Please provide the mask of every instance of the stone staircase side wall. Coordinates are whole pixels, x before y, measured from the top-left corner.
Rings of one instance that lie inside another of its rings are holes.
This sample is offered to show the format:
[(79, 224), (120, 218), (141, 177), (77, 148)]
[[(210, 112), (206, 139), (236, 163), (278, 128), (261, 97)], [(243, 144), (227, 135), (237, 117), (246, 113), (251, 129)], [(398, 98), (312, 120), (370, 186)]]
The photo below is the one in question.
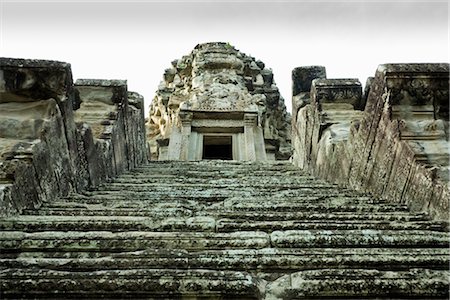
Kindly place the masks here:
[[(38, 208), (41, 204), (66, 195), (73, 191), (82, 191), (146, 161), (146, 150), (144, 141), (145, 133), (142, 96), (131, 94), (132, 101), (128, 101), (128, 93), (125, 86), (121, 86), (121, 94), (116, 96), (117, 102), (113, 104), (109, 117), (99, 121), (105, 134), (110, 131), (109, 143), (96, 137), (93, 124), (80, 120), (78, 110), (82, 109), (83, 104), (78, 87), (73, 82), (70, 64), (53, 61), (0, 58), (0, 216), (17, 214), (26, 208)], [(112, 124), (106, 124), (113, 119)]]
[(449, 120), (448, 116), (449, 100), (449, 64), (385, 64), (378, 67), (375, 77), (368, 80), (363, 94), (360, 83), (351, 79), (325, 79), (325, 69), (318, 66), (296, 68), (293, 72), (294, 91), (293, 102), (293, 136), (292, 141), (294, 149), (293, 160), (294, 164), (332, 182), (362, 190), (392, 201), (408, 204), (412, 210), (425, 212), (435, 219), (449, 222)]

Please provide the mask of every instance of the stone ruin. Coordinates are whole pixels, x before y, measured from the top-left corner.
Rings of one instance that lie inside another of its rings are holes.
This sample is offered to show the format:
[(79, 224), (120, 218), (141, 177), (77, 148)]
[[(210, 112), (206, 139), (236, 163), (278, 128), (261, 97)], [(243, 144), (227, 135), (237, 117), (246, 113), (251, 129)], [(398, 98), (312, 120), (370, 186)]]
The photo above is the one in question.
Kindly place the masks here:
[(147, 151), (145, 145), (145, 133), (143, 99), (139, 94), (127, 91), (126, 81), (118, 80), (93, 80), (83, 79), (73, 83), (70, 64), (53, 61), (0, 58), (0, 215), (16, 214), (26, 208), (37, 208), (43, 204), (67, 195), (73, 191), (82, 191), (88, 188), (93, 188), (108, 180), (147, 161)]
[(197, 45), (190, 54), (172, 62), (172, 67), (165, 71), (164, 77), (152, 102), (147, 126), (149, 146), (153, 159), (166, 160), (195, 160), (220, 157), (224, 159), (260, 161), (290, 158), (290, 120), (283, 100), (274, 81), (272, 71), (262, 62), (237, 50), (228, 43), (206, 43)]
[[(0, 58), (0, 299), (96, 299), (100, 298), (167, 299), (448, 299), (450, 283), (449, 220), (449, 64), (387, 64), (379, 66), (374, 77), (368, 79), (364, 91), (358, 79), (329, 79), (323, 66), (299, 67), (293, 70), (292, 127), (271, 73), (263, 63), (241, 53), (226, 43), (200, 44), (165, 72), (164, 79), (151, 106), (150, 117), (145, 125), (142, 95), (128, 91), (126, 81), (83, 79), (73, 82), (70, 64), (52, 61)], [(293, 155), (289, 157), (291, 135)]]
[(375, 195), (400, 203), (405, 203), (414, 211), (425, 211), (433, 217), (447, 222), (449, 218), (449, 155), (450, 151), (449, 136), (449, 64), (386, 64), (379, 66), (374, 77), (367, 80), (364, 93), (360, 82), (356, 79), (326, 79), (325, 68), (321, 66), (299, 67), (293, 71), (293, 160), (294, 164), (332, 182), (370, 192)]

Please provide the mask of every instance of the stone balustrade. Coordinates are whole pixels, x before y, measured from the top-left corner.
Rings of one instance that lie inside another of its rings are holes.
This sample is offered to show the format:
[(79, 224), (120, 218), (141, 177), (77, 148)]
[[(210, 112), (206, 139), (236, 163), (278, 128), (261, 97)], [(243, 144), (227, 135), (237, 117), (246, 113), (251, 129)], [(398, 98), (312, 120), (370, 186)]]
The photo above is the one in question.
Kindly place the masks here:
[(449, 121), (448, 117), (449, 95), (449, 64), (388, 64), (379, 66), (374, 78), (370, 78), (363, 94), (360, 83), (356, 80), (326, 79), (324, 67), (312, 67), (298, 68), (293, 71), (294, 90), (293, 103), (293, 145), (294, 149), (293, 162), (302, 168), (307, 169), (321, 177), (341, 185), (367, 191), (393, 201), (407, 204), (414, 211), (424, 211), (437, 220), (449, 221)]
[(37, 208), (43, 203), (67, 195), (72, 191), (79, 191), (94, 186), (146, 161), (145, 133), (142, 97), (135, 93), (128, 93), (125, 81), (91, 80), (79, 80), (74, 86), (70, 64), (53, 61), (0, 58), (0, 215), (18, 214), (23, 208)]

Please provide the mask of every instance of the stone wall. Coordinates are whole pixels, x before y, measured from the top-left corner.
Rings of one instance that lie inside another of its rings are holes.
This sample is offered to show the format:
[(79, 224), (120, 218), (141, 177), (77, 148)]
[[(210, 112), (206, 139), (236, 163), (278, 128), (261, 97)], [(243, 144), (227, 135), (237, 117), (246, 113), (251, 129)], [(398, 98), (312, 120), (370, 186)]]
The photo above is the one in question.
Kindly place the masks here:
[(413, 211), (423, 211), (436, 219), (448, 222), (449, 216), (449, 68), (448, 64), (387, 64), (378, 66), (375, 77), (368, 79), (364, 93), (357, 79), (325, 79), (325, 68), (319, 66), (298, 68), (293, 71), (293, 145), (294, 149), (293, 162), (300, 167), (306, 169), (319, 176), (336, 183), (365, 191), (392, 201), (408, 204)]
[(126, 81), (117, 81), (81, 80), (73, 84), (70, 64), (52, 61), (0, 58), (0, 215), (9, 215), (19, 213), (22, 209), (39, 207), (43, 203), (68, 194), (72, 191), (79, 191), (94, 186), (146, 161), (145, 134), (143, 107), (143, 99), (137, 93), (127, 93)]

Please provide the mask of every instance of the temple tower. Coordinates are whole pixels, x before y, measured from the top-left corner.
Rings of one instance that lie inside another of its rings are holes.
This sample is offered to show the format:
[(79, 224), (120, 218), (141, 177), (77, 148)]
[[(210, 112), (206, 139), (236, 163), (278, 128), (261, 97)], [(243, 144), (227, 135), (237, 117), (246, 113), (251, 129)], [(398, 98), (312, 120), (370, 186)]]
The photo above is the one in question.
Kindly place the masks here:
[(289, 121), (284, 103), (274, 82), (272, 71), (266, 68), (264, 63), (242, 53), (229, 44), (216, 42), (197, 45), (190, 54), (172, 62), (172, 68), (166, 70), (162, 81), (150, 107), (150, 116), (147, 124), (149, 147), (153, 159), (166, 160), (189, 160), (218, 159), (246, 161), (260, 161), (280, 159), (289, 157), (290, 147)]

